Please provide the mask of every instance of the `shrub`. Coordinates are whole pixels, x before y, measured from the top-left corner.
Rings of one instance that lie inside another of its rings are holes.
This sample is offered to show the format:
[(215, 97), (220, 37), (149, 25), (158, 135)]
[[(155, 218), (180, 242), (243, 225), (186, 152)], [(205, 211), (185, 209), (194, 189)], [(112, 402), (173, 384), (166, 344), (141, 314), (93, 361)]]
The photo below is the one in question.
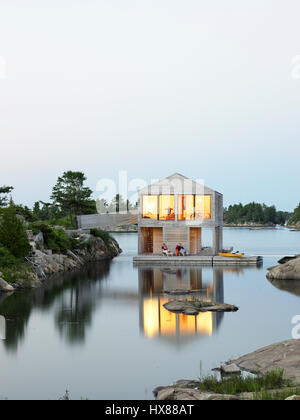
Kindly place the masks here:
[(46, 223), (34, 223), (30, 226), (34, 234), (41, 232), (43, 233), (46, 248), (51, 250), (54, 252), (65, 252), (68, 250), (72, 250), (78, 246), (78, 241), (73, 238), (69, 238), (65, 231), (62, 229), (56, 229), (52, 227)]
[(72, 229), (76, 229), (76, 225), (72, 224), (71, 225), (70, 218), (68, 217), (63, 217), (59, 218), (51, 218), (50, 221), (50, 225), (59, 226), (61, 226), (71, 230)]
[(265, 390), (279, 389), (285, 386), (291, 386), (292, 384), (284, 380), (283, 375), (283, 371), (282, 370), (278, 371), (274, 371), (252, 377), (250, 376), (246, 377), (240, 376), (232, 376), (228, 378), (223, 379), (220, 381), (214, 376), (209, 376), (202, 379), (198, 388), (199, 390), (217, 393), (218, 394), (225, 394), (236, 395), (245, 392), (252, 392), (256, 393)]
[(0, 243), (0, 267), (10, 267), (15, 265), (17, 261), (15, 257), (3, 246)]
[(21, 258), (27, 256), (31, 249), (27, 235), (24, 226), (22, 222), (17, 216), (16, 210), (14, 204), (12, 203), (8, 208), (3, 210), (0, 225), (0, 242), (13, 256), (17, 258)]
[(93, 236), (101, 238), (104, 241), (105, 245), (109, 247), (110, 246), (110, 242), (111, 238), (110, 234), (106, 231), (101, 230), (97, 229), (91, 229), (90, 232)]

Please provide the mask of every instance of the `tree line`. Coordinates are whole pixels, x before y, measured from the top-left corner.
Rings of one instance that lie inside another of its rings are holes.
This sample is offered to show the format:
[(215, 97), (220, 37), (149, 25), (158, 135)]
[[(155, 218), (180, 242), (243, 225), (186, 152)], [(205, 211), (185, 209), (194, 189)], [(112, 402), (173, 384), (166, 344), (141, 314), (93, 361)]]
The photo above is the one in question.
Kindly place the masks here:
[(288, 222), (288, 225), (295, 225), (300, 224), (300, 204), (299, 204), (294, 211), (291, 217)]
[(268, 206), (265, 204), (261, 204), (253, 202), (245, 205), (241, 204), (230, 205), (228, 208), (224, 208), (224, 222), (227, 224), (258, 224), (285, 225), (290, 218), (292, 214), (288, 212), (278, 211), (275, 206)]

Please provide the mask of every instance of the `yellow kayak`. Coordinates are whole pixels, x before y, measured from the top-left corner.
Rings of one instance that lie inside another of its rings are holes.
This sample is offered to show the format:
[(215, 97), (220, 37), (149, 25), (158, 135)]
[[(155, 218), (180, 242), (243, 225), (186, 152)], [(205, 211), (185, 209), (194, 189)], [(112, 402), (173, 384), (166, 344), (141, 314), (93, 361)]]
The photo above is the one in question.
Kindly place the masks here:
[(236, 258), (243, 258), (245, 254), (243, 253), (239, 254), (225, 253), (219, 253), (219, 256), (223, 257)]

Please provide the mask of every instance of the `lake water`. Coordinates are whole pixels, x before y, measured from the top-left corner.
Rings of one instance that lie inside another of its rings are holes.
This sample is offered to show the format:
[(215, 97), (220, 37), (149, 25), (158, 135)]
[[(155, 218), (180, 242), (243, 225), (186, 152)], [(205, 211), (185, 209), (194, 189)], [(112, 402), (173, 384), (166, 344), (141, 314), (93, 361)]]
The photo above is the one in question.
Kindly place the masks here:
[[(152, 389), (159, 385), (167, 385), (178, 379), (196, 379), (202, 373), (208, 373), (222, 362), (272, 343), (291, 338), (292, 318), (300, 313), (300, 282), (283, 283), (279, 285), (273, 285), (265, 278), (267, 267), (274, 265), (278, 259), (274, 255), (300, 253), (300, 232), (291, 232), (285, 229), (266, 229), (255, 231), (248, 229), (226, 228), (224, 234), (224, 245), (235, 245), (236, 249), (251, 254), (266, 255), (263, 267), (230, 268), (192, 267), (150, 267), (138, 268), (133, 266), (132, 258), (137, 252), (137, 234), (114, 234), (125, 253), (110, 262), (91, 265), (80, 272), (64, 274), (54, 279), (45, 288), (0, 298), (0, 315), (6, 319), (6, 340), (2, 340), (0, 330), (0, 399), (58, 399), (68, 388), (72, 398), (107, 399), (153, 399)], [(218, 300), (239, 306), (240, 310), (236, 313), (214, 314), (201, 314), (197, 317), (178, 316), (171, 314), (162, 307), (169, 296), (162, 292), (177, 288), (198, 290), (198, 294), (208, 300)]]

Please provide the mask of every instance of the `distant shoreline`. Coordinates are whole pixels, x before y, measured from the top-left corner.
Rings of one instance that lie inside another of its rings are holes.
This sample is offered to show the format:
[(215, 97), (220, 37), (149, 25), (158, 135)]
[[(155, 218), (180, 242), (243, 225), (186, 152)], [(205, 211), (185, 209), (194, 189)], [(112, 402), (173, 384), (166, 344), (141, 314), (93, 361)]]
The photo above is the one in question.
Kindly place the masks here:
[[(272, 228), (276, 228), (277, 225), (271, 224), (226, 224), (226, 223), (222, 226), (225, 228), (251, 228), (255, 229)], [(117, 228), (112, 229), (112, 230), (108, 228), (106, 229), (101, 228), (111, 233), (137, 233), (139, 228), (135, 225), (129, 225), (127, 226), (121, 226)], [(281, 226), (284, 227), (293, 229), (297, 229), (297, 227), (287, 226)], [(299, 226), (298, 229), (300, 230)]]

